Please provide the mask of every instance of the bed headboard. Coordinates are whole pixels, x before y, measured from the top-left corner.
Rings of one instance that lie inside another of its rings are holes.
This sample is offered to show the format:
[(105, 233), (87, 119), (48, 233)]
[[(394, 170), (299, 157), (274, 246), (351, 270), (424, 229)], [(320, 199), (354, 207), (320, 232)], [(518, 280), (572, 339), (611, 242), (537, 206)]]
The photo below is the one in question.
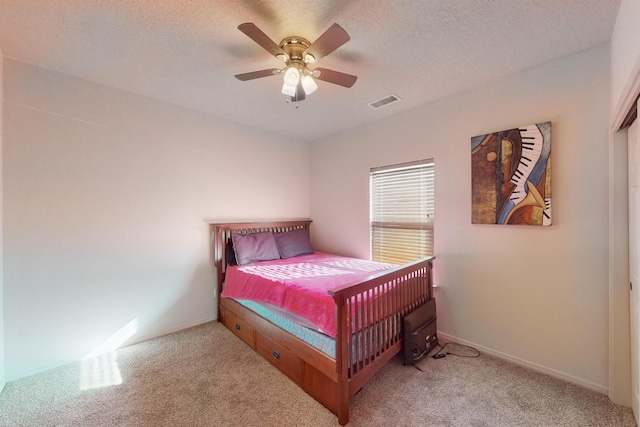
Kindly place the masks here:
[(305, 229), (309, 234), (311, 219), (304, 219), (302, 220), (293, 220), (253, 222), (210, 223), (211, 236), (212, 242), (213, 261), (217, 274), (217, 291), (219, 296), (222, 290), (226, 269), (226, 249), (228, 241), (234, 232), (245, 234), (267, 231), (278, 232), (282, 232), (300, 229)]

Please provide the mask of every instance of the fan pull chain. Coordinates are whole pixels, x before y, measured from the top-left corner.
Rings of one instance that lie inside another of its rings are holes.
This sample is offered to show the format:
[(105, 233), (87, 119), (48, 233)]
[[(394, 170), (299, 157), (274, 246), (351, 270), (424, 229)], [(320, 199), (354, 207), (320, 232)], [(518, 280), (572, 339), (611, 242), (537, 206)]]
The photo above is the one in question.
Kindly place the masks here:
[[(285, 99), (286, 103), (290, 103), (291, 102), (291, 98), (290, 99), (289, 97)], [(298, 102), (296, 102), (295, 107), (296, 110), (299, 109), (299, 105)]]

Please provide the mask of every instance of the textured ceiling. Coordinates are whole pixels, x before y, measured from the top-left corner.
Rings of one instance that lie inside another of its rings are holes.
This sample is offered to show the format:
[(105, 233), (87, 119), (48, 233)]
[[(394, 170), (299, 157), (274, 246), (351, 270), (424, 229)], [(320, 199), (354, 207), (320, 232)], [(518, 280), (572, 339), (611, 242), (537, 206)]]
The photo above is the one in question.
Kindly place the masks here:
[[(536, 65), (609, 42), (620, 0), (377, 0), (314, 1), (282, 0), (265, 1), (239, 0), (0, 0), (0, 47), (6, 57), (51, 69), (306, 141), (310, 141), (393, 114)], [(235, 74), (270, 68), (279, 68), (282, 64), (236, 28), (240, 23), (253, 22), (277, 43), (292, 34), (313, 41), (335, 22), (349, 33), (351, 40), (315, 65), (359, 76), (355, 85), (349, 89), (319, 81), (319, 89), (296, 107), (280, 94), (281, 77), (275, 76), (244, 82), (234, 79)], [(374, 111), (366, 104), (395, 93), (402, 101)]]

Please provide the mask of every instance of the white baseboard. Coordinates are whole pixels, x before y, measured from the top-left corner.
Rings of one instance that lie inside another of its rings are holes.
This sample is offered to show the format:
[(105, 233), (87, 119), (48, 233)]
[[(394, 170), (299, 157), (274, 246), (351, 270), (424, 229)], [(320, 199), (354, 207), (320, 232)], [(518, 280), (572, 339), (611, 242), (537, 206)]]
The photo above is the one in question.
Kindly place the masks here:
[(0, 378), (0, 394), (1, 394), (5, 387), (7, 382), (4, 376)]
[(217, 320), (217, 316), (208, 316), (208, 317), (194, 321), (185, 323), (180, 325), (160, 332), (155, 334), (142, 335), (137, 337), (127, 342), (122, 347), (133, 345), (156, 338), (163, 336), (206, 323)]
[(453, 342), (473, 347), (482, 352), (511, 362), (515, 364), (529, 368), (535, 371), (540, 372), (595, 391), (604, 394), (608, 394), (608, 388), (565, 373), (531, 362), (491, 349), (466, 340), (461, 339), (438, 331), (438, 335), (439, 341), (445, 342)]
[(13, 373), (8, 373), (6, 380), (7, 382), (11, 382), (15, 381), (34, 375), (54, 369), (58, 368), (77, 361), (81, 360), (84, 355), (85, 354), (58, 361), (38, 366), (20, 371)]
[[(42, 365), (11, 374), (7, 375), (6, 382), (11, 382), (34, 375), (54, 369), (82, 360), (86, 356), (86, 352), (66, 359)], [(216, 320), (217, 320), (217, 316), (210, 316), (194, 321), (185, 323), (175, 327), (153, 334), (138, 336), (121, 347), (124, 347), (146, 341), (196, 326)], [(3, 386), (0, 389), (1, 392)]]

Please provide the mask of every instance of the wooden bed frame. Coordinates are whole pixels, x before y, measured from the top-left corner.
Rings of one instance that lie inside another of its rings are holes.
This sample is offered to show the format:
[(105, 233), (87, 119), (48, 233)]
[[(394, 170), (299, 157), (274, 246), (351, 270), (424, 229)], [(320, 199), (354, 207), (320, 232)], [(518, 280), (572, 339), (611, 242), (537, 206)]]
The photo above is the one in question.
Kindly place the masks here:
[(232, 232), (249, 233), (264, 231), (280, 232), (303, 228), (309, 231), (311, 220), (228, 223), (210, 223), (214, 263), (217, 273), (218, 319), (231, 331), (337, 416), (340, 424), (345, 426), (349, 419), (349, 401), (384, 364), (402, 350), (402, 317), (433, 298), (432, 277), (432, 256), (406, 265), (369, 276), (363, 280), (330, 290), (329, 294), (334, 298), (337, 320), (336, 359), (330, 357), (231, 299), (220, 297), (226, 269), (226, 246)]

